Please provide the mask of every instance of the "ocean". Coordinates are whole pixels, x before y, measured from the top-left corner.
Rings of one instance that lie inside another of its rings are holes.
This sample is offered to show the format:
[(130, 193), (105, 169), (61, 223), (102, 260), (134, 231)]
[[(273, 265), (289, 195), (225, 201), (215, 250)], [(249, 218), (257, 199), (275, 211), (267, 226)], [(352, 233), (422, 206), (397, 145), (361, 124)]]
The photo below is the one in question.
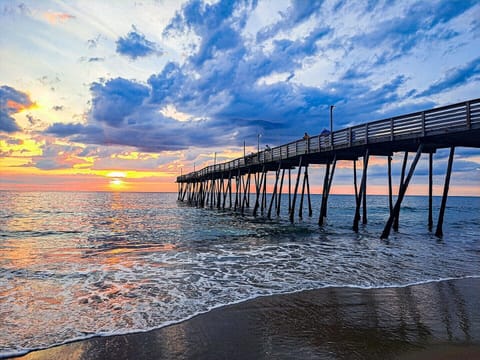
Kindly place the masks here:
[[(366, 288), (397, 287), (446, 279), (455, 279), (480, 276), (480, 197), (452, 197), (448, 198), (442, 239), (436, 237), (427, 230), (428, 197), (406, 196), (401, 210), (399, 232), (392, 232), (388, 240), (379, 239), (388, 215), (388, 198), (384, 196), (368, 196), (368, 224), (361, 225), (358, 234), (352, 231), (355, 201), (353, 196), (330, 195), (326, 226), (318, 227), (318, 220), (321, 196), (312, 195), (313, 217), (309, 218), (304, 209), (304, 218), (291, 224), (288, 219), (288, 199), (283, 198), (281, 215), (270, 220), (262, 216), (253, 217), (250, 210), (243, 216), (230, 210), (202, 209), (177, 203), (177, 194), (157, 193), (19, 192), (0, 191), (0, 357), (18, 354), (92, 336), (131, 333), (164, 327), (218, 307), (262, 296), (335, 286)], [(441, 198), (434, 197), (434, 221), (437, 217)]]

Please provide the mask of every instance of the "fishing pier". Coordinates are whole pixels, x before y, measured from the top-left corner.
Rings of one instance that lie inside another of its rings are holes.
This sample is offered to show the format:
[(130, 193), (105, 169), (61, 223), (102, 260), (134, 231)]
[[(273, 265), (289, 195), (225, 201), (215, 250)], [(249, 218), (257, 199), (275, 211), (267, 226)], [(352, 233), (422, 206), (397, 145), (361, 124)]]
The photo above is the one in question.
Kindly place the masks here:
[[(246, 208), (253, 206), (253, 215), (260, 213), (270, 218), (273, 212), (279, 217), (284, 183), (288, 182), (289, 219), (294, 222), (298, 196), (299, 200), (297, 216), (302, 219), (305, 196), (308, 204), (308, 216), (312, 216), (308, 168), (310, 164), (325, 165), (325, 170), (318, 223), (322, 226), (327, 215), (328, 199), (332, 185), (336, 165), (339, 160), (353, 161), (353, 183), (355, 191), (355, 208), (353, 216), (353, 231), (358, 231), (360, 221), (367, 224), (367, 213), (366, 196), (368, 163), (371, 156), (387, 157), (387, 166), (389, 206), (389, 216), (381, 236), (387, 239), (392, 229), (398, 230), (400, 208), (416, 166), (422, 154), (429, 155), (429, 197), (428, 226), (429, 231), (433, 231), (433, 208), (432, 204), (433, 180), (433, 154), (439, 149), (450, 148), (441, 204), (437, 220), (435, 235), (439, 237), (443, 235), (442, 228), (455, 150), (456, 147), (467, 147), (480, 148), (480, 98), (468, 101), (371, 122), (320, 135), (311, 136), (279, 146), (268, 149), (227, 162), (212, 165), (196, 171), (177, 177), (178, 189), (178, 200), (194, 206), (223, 209), (228, 208), (243, 214)], [(404, 153), (398, 193), (394, 201), (392, 189), (391, 160), (394, 153)], [(274, 183), (269, 202), (267, 200), (267, 177), (270, 172), (274, 175)], [(361, 180), (357, 182), (357, 161), (362, 161)], [(413, 153), (414, 157), (407, 170), (409, 153)]]

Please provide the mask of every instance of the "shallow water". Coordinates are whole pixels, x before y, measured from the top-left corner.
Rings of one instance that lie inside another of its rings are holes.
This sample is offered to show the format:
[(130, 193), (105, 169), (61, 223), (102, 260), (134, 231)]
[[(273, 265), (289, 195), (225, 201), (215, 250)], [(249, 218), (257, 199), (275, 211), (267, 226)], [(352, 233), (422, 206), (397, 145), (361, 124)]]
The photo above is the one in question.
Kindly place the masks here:
[[(291, 292), (334, 285), (365, 287), (398, 286), (441, 279), (480, 276), (480, 197), (452, 197), (448, 199), (444, 229), (444, 238), (440, 240), (427, 231), (427, 197), (406, 197), (400, 216), (400, 231), (384, 241), (379, 238), (388, 214), (388, 202), (385, 196), (368, 197), (368, 224), (361, 227), (358, 235), (351, 231), (355, 199), (351, 196), (330, 196), (327, 223), (322, 229), (317, 225), (320, 196), (313, 196), (314, 215), (292, 224), (288, 222), (287, 209), (283, 208), (281, 218), (270, 220), (218, 210), (200, 209), (176, 203), (176, 194), (0, 192), (0, 354), (9, 354), (47, 346), (94, 335), (140, 331), (164, 326), (220, 306), (267, 294)], [(434, 198), (436, 217), (441, 199)]]

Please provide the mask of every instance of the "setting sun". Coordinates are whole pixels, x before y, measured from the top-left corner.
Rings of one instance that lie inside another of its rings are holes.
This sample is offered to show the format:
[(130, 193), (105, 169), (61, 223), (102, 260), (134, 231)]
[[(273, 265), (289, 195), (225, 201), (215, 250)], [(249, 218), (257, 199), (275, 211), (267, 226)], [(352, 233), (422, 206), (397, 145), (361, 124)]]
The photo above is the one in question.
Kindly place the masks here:
[(112, 178), (109, 183), (109, 188), (116, 191), (125, 190), (126, 188), (126, 182), (121, 179), (126, 178), (127, 174), (125, 172), (119, 171), (113, 171), (106, 174), (107, 177)]
[(124, 184), (124, 182), (122, 180), (118, 179), (114, 179), (110, 181), (110, 184), (113, 186), (120, 186)]
[(126, 182), (121, 179), (117, 178), (114, 178), (110, 180), (109, 184), (109, 188), (112, 190), (119, 191), (126, 190), (127, 186), (126, 187)]

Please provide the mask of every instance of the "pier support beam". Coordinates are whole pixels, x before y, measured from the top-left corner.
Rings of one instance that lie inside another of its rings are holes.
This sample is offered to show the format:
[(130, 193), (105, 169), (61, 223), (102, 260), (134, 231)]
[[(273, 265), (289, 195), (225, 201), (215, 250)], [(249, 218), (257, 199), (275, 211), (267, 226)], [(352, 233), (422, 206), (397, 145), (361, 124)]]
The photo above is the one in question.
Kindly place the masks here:
[(269, 207), (267, 215), (270, 220), (271, 216), (271, 212), (274, 200), (277, 205), (277, 198), (276, 200), (277, 194), (277, 188), (278, 182), (280, 175), (281, 166), (281, 162), (280, 161), (278, 169), (276, 172), (275, 183), (273, 191), (271, 198)]
[(266, 182), (266, 173), (265, 166), (263, 166), (261, 173), (258, 173), (256, 177), (256, 198), (255, 205), (253, 211), (253, 215), (256, 216), (257, 214), (258, 209), (260, 206), (261, 199), (259, 198), (262, 197), (263, 199), (263, 183)]
[(390, 156), (388, 156), (388, 184), (389, 202), (389, 207), (390, 215), (393, 211), (393, 207), (392, 188), (392, 184), (391, 167), (392, 157)]
[(429, 206), (428, 215), (428, 230), (431, 232), (433, 228), (433, 200), (432, 202), (433, 194), (433, 153), (430, 152), (429, 155), (429, 198), (428, 202)]
[[(399, 194), (392, 213), (390, 215), (380, 238), (384, 239), (388, 238), (394, 219), (399, 217), (398, 216), (400, 209), (402, 202), (408, 187), (408, 185), (413, 175), (414, 171), (422, 152), (423, 148), (423, 144), (419, 144), (415, 157), (410, 166), (410, 169), (406, 179), (402, 183), (399, 190)], [(404, 164), (406, 161), (404, 159)]]
[(291, 177), (291, 169), (288, 169), (288, 190), (289, 208), (288, 207), (289, 214), (290, 214), (292, 210), (291, 209)]
[(305, 173), (307, 189), (308, 205), (309, 211), (309, 215), (307, 216), (311, 217), (313, 212), (312, 209), (311, 199), (310, 194), (309, 177), (308, 174), (307, 169), (306, 167)]
[(241, 208), (241, 213), (243, 216), (245, 206), (249, 207), (248, 200), (250, 184), (251, 170), (249, 167), (246, 180), (244, 183), (244, 185), (243, 198)]
[(303, 180), (301, 197), (299, 207), (299, 218), (301, 219), (303, 216), (303, 205), (305, 189), (306, 185), (306, 181), (308, 180), (308, 165), (307, 163), (304, 167), (304, 175)]
[(264, 177), (263, 187), (262, 191), (261, 210), (261, 214), (264, 215), (264, 210), (266, 210), (266, 205), (267, 201), (266, 196), (267, 180), (268, 170), (264, 169), (265, 172)]
[[(399, 190), (404, 182), (406, 167), (408, 159), (408, 151), (405, 151), (401, 172), (400, 185)], [(398, 231), (399, 227), (399, 213), (395, 216), (393, 224), (393, 229), (396, 231)]]
[(442, 231), (444, 215), (449, 188), (451, 173), (453, 162), (455, 147), (452, 146), (450, 149), (450, 153), (448, 162), (443, 194), (442, 199), (440, 211), (436, 229), (435, 236), (439, 237), (443, 237), (443, 229)]
[[(362, 224), (367, 224), (367, 175), (365, 172), (365, 175), (363, 187), (363, 200), (362, 198), (363, 205), (363, 209)], [(365, 158), (364, 159), (365, 161)], [(365, 167), (365, 164), (364, 165)]]
[(321, 227), (323, 224), (323, 220), (325, 216), (324, 210), (325, 208), (324, 204), (325, 204), (326, 195), (328, 187), (329, 176), (330, 170), (330, 165), (329, 161), (326, 165), (325, 170), (323, 186), (322, 193), (322, 198), (321, 202), (319, 219), (318, 223)]
[(240, 204), (240, 196), (241, 178), (240, 171), (239, 169), (235, 180), (235, 198), (234, 209), (235, 211)]
[(298, 192), (299, 181), (301, 176), (302, 160), (302, 156), (300, 156), (298, 168), (298, 172), (295, 186), (293, 198), (290, 211), (290, 220), (293, 224), (294, 220), (294, 213), (296, 200), (297, 190)]
[[(362, 200), (363, 194), (365, 192), (365, 188), (367, 173), (369, 157), (369, 150), (367, 147), (363, 160), (364, 164), (363, 165), (362, 177), (360, 186), (360, 190), (358, 191), (358, 195), (356, 198), (356, 209), (354, 219), (353, 230), (358, 233), (358, 225), (360, 218), (360, 208)], [(356, 173), (355, 176), (356, 178)]]
[(322, 195), (322, 199), (319, 220), (319, 225), (322, 226), (324, 222), (324, 219), (327, 215), (328, 199), (331, 187), (336, 166), (336, 154), (332, 163), (333, 164), (328, 163), (327, 166), (325, 176), (324, 187)]
[(281, 200), (283, 184), (285, 172), (285, 169), (282, 169), (282, 174), (281, 178), (279, 191), (276, 206), (277, 216), (281, 215), (280, 214)]

